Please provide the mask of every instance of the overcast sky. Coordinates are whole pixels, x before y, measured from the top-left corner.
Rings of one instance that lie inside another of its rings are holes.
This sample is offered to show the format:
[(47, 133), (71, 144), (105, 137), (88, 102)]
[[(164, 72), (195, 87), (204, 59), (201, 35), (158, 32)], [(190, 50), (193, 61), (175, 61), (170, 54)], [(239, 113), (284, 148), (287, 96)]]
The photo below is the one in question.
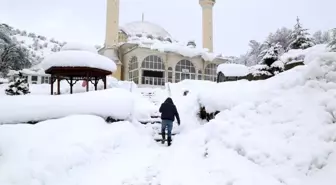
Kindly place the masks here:
[[(317, 30), (327, 30), (336, 27), (336, 18), (335, 14), (336, 0), (217, 0), (214, 10), (214, 51), (226, 55), (238, 55), (246, 52), (248, 48), (248, 41), (254, 39), (262, 42), (268, 34), (280, 27), (284, 26), (292, 28), (295, 23), (296, 16), (299, 16), (304, 27), (309, 28), (311, 33)], [(53, 37), (57, 40), (66, 41), (87, 42), (85, 43), (103, 45), (105, 33), (105, 16), (106, 12), (105, 8), (106, 0), (0, 0), (0, 22), (8, 24), (12, 26), (49, 37)], [(201, 27), (201, 9), (197, 0), (120, 0), (121, 4), (120, 21), (121, 25), (134, 21), (140, 21), (143, 11), (145, 14), (145, 20), (158, 24), (165, 28), (175, 39), (182, 41), (195, 40), (199, 47), (201, 44), (201, 36), (202, 32)]]

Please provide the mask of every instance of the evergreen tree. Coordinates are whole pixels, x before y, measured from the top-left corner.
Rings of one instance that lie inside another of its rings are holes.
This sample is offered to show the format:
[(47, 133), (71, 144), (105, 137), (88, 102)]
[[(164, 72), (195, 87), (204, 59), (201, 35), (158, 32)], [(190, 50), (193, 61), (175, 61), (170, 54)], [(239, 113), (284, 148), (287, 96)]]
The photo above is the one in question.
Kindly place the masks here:
[(20, 72), (19, 74), (19, 78), (16, 79), (15, 82), (11, 82), (9, 85), (8, 89), (5, 90), (5, 93), (8, 95), (14, 96), (15, 95), (24, 95), (30, 93), (29, 88), (29, 83), (28, 85), (27, 80), (25, 77), (24, 78)]
[(261, 73), (265, 74), (269, 74), (272, 76), (284, 71), (284, 67), (283, 62), (279, 61), (279, 57), (281, 53), (282, 49), (282, 47), (279, 43), (273, 44), (275, 43), (265, 43), (268, 47), (261, 52), (262, 59), (259, 64), (260, 64), (266, 67), (259, 69)]
[(330, 42), (328, 46), (332, 49), (330, 50), (336, 52), (336, 29), (335, 27), (332, 31), (331, 41)]
[(293, 33), (291, 35), (291, 42), (287, 50), (292, 49), (306, 49), (315, 45), (315, 44), (309, 36), (310, 34), (306, 31), (309, 29), (304, 29), (301, 24), (299, 18), (297, 18), (297, 23), (294, 27)]
[(282, 46), (278, 43), (274, 44), (274, 43), (271, 44), (269, 43), (264, 44), (269, 46), (261, 52), (260, 56), (262, 56), (262, 60), (261, 60), (260, 64), (264, 64), (268, 66), (271, 66), (274, 62), (278, 60)]

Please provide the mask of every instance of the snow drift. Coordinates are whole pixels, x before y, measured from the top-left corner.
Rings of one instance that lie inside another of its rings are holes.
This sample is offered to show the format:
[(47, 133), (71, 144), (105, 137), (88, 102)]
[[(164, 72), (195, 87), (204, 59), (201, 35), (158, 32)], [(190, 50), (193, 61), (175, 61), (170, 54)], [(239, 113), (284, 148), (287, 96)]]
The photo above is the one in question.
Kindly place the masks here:
[[(162, 95), (162, 99), (168, 96), (172, 97), (180, 112), (182, 122), (180, 134), (173, 138), (172, 148), (163, 148), (155, 144), (149, 133), (136, 123), (123, 122), (110, 125), (104, 123), (103, 119), (93, 116), (75, 116), (46, 122), (36, 125), (0, 125), (0, 184), (8, 185), (45, 184), (80, 185), (93, 184), (105, 185), (116, 184), (133, 185), (137, 184), (188, 185), (224, 185), (229, 184), (254, 185), (334, 185), (336, 181), (335, 175), (336, 159), (336, 53), (310, 51), (305, 56), (305, 66), (300, 66), (277, 75), (267, 80), (250, 82), (246, 81), (226, 82), (218, 84), (210, 82), (186, 81), (176, 84), (170, 84)], [(195, 114), (200, 102), (208, 109), (221, 111), (213, 120), (204, 125), (200, 125)], [(187, 96), (182, 96), (185, 89), (190, 91)], [(133, 107), (141, 108), (141, 102)], [(1, 112), (9, 112), (3, 108)]]
[(130, 118), (133, 108), (133, 99), (131, 93), (125, 90), (116, 88), (103, 91), (90, 92), (70, 95), (50, 96), (32, 95), (7, 97), (9, 96), (0, 96), (0, 101), (4, 106), (0, 107), (0, 124), (7, 124), (34, 121), (41, 121), (50, 119), (59, 118), (75, 114), (87, 114), (94, 115), (106, 118), (110, 116), (115, 119), (119, 119), (124, 120)]
[[(65, 118), (47, 121), (41, 123), (36, 125), (4, 125), (0, 127), (0, 185), (26, 184), (24, 185), (40, 184), (57, 185), (55, 184), (70, 185), (79, 184), (83, 185), (96, 184), (104, 185), (111, 184), (123, 184), (126, 178), (131, 178), (133, 174), (146, 169), (146, 163), (154, 157), (150, 150), (145, 150), (152, 144), (150, 137), (143, 135), (141, 131), (128, 122), (121, 122), (107, 125), (103, 119), (95, 116), (71, 116)], [(141, 156), (141, 161), (137, 156)]]

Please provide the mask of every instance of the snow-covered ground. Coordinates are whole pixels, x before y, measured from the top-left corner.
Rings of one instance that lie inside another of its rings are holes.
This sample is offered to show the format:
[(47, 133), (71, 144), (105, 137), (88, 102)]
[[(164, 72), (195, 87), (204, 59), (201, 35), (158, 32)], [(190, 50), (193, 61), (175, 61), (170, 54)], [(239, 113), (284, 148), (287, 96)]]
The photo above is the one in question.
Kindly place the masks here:
[[(300, 66), (263, 81), (247, 82), (249, 81), (227, 82), (219, 84), (199, 81), (186, 81), (176, 84), (169, 84), (165, 90), (155, 89), (155, 100), (160, 102), (171, 95), (180, 113), (182, 123), (180, 127), (174, 126), (180, 133), (173, 138), (173, 145), (169, 148), (156, 144), (147, 128), (135, 120), (106, 124), (102, 118), (91, 115), (73, 115), (58, 119), (45, 121), (36, 125), (0, 125), (0, 185), (59, 185), (91, 184), (108, 185), (143, 185), (147, 184), (158, 185), (218, 185), (336, 185), (336, 53), (329, 53), (316, 47), (300, 53), (305, 56), (306, 66)], [(135, 89), (128, 93), (133, 95), (134, 110), (145, 110), (141, 113), (154, 111), (157, 106), (142, 105), (145, 101), (140, 95), (142, 91), (146, 92), (150, 89)], [(208, 123), (201, 122), (196, 115), (200, 104), (204, 105), (208, 111), (222, 111)], [(185, 89), (190, 91), (187, 96), (182, 96)], [(18, 110), (22, 109), (17, 102)], [(27, 99), (33, 95), (28, 95)]]

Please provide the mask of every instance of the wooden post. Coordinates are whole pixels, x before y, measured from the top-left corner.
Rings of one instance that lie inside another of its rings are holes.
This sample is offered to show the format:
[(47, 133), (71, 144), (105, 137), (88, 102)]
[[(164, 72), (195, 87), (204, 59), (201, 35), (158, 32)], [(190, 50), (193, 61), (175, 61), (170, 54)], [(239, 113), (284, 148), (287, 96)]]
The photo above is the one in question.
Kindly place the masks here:
[(89, 92), (89, 74), (87, 72), (86, 79), (87, 84), (86, 88), (86, 92)]
[(108, 89), (107, 88), (106, 76), (104, 76), (103, 79), (104, 85), (104, 89)]
[(94, 80), (95, 91), (97, 91), (97, 87), (98, 83), (97, 77), (94, 78), (95, 82)]
[(73, 77), (70, 77), (70, 94), (73, 94), (73, 84), (74, 86), (73, 81)]
[(57, 76), (57, 94), (60, 95), (61, 94), (60, 91), (60, 78), (61, 77)]
[(50, 79), (51, 91), (51, 95), (53, 95), (53, 91), (54, 81), (54, 77), (52, 74)]

